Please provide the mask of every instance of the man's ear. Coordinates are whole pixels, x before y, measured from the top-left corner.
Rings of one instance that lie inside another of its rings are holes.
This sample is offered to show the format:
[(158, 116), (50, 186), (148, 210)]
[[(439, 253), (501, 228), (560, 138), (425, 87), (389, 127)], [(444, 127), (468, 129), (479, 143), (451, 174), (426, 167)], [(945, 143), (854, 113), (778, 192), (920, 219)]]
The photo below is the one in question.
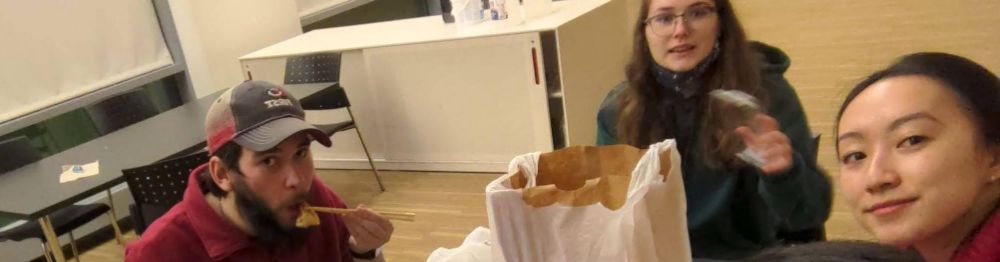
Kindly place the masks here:
[(209, 166), (208, 166), (213, 182), (221, 189), (226, 192), (232, 192), (232, 182), (231, 175), (234, 175), (222, 160), (217, 156), (212, 156), (209, 162)]

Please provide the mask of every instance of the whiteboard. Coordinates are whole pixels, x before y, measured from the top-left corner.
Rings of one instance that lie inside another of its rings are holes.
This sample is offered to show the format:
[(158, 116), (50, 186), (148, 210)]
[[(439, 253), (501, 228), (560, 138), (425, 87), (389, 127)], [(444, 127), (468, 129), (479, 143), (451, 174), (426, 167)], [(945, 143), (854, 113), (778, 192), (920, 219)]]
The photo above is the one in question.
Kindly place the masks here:
[(4, 41), (0, 48), (0, 109), (0, 123), (37, 111), (154, 70), (174, 64), (166, 44), (151, 0), (94, 0), (88, 1), (52, 0), (48, 1), (0, 1), (0, 35)]

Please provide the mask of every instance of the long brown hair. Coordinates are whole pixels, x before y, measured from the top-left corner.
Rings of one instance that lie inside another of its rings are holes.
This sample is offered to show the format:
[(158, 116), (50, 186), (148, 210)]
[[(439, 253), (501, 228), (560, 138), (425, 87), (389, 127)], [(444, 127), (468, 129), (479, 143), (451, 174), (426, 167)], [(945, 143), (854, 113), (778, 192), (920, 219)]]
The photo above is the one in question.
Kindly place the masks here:
[[(643, 148), (654, 142), (665, 138), (667, 128), (662, 121), (658, 121), (656, 111), (662, 102), (663, 90), (650, 70), (650, 66), (655, 63), (650, 53), (645, 33), (645, 20), (648, 16), (650, 0), (643, 0), (634, 29), (634, 42), (630, 61), (625, 70), (628, 85), (619, 97), (620, 114), (618, 120), (616, 133), (620, 142)], [(740, 90), (756, 97), (765, 108), (768, 102), (766, 93), (760, 86), (760, 77), (757, 65), (752, 58), (750, 49), (744, 31), (737, 18), (729, 0), (715, 0), (720, 28), (718, 39), (720, 52), (718, 59), (700, 76), (703, 86), (698, 92), (705, 93), (715, 89)], [(738, 164), (733, 155), (744, 146), (742, 142), (725, 123), (720, 105), (704, 102), (699, 104), (696, 113), (696, 121), (700, 121), (701, 138), (696, 148), (709, 167), (718, 168), (734, 168)]]

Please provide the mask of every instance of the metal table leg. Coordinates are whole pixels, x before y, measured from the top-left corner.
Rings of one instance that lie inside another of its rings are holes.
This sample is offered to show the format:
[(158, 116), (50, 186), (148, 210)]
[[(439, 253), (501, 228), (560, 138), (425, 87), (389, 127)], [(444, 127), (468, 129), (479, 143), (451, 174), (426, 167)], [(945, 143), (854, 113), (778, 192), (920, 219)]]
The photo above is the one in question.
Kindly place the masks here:
[(38, 221), (43, 231), (46, 238), (46, 241), (50, 248), (56, 262), (64, 262), (66, 261), (60, 244), (59, 243), (58, 237), (55, 233), (54, 228), (48, 215), (38, 218)]
[(109, 218), (111, 220), (111, 224), (114, 230), (116, 240), (119, 245), (125, 245), (122, 237), (122, 233), (118, 225), (117, 220), (118, 219), (115, 210), (111, 189), (110, 188), (106, 190), (108, 199), (108, 203), (110, 207), (110, 211)]

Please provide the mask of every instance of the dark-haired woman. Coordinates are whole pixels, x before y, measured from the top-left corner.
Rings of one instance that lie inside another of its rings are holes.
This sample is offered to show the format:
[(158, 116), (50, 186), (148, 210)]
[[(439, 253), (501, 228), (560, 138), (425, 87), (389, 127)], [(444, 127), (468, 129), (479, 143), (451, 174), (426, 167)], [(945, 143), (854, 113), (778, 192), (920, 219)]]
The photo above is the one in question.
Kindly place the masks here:
[(983, 67), (965, 58), (943, 53), (918, 53), (906, 56), (886, 69), (875, 73), (859, 84), (848, 95), (837, 118), (837, 151), (841, 162), (840, 191), (855, 218), (881, 242), (918, 251), (927, 261), (1000, 261), (1000, 109), (1000, 79)]
[[(816, 166), (813, 139), (797, 95), (782, 75), (789, 65), (788, 57), (778, 49), (757, 42), (748, 42), (731, 4), (726, 0), (644, 0), (634, 30), (634, 44), (631, 61), (626, 70), (627, 82), (616, 87), (606, 96), (598, 114), (598, 145), (625, 143), (642, 148), (667, 138), (676, 139), (681, 154), (688, 211), (687, 217), (692, 253), (696, 258), (739, 259), (779, 242), (778, 233), (820, 228), (829, 215), (831, 196), (829, 181)], [(742, 125), (735, 125), (724, 105), (709, 99), (709, 92), (717, 89), (742, 91), (755, 97), (763, 107), (760, 113)], [(764, 164), (757, 167), (736, 157), (746, 146), (759, 154)]]

